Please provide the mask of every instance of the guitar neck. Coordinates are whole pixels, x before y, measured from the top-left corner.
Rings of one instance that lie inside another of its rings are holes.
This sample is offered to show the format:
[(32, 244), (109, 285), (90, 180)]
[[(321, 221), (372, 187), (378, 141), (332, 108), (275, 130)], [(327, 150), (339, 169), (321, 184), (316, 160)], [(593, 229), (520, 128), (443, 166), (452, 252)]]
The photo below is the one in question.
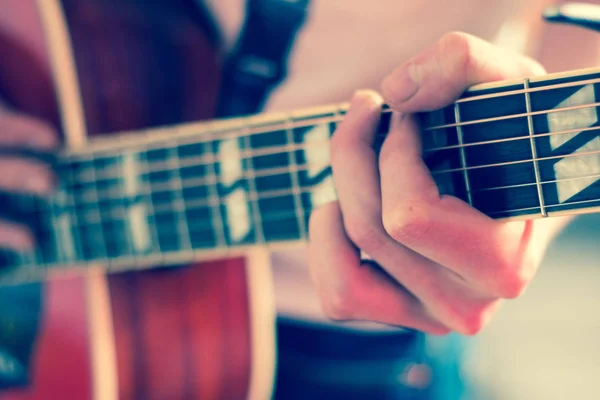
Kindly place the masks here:
[[(39, 209), (41, 220), (47, 221), (46, 237), (35, 255), (23, 255), (20, 267), (5, 275), (18, 275), (19, 270), (45, 270), (62, 266), (100, 264), (111, 270), (176, 264), (257, 245), (289, 244), (306, 240), (308, 217), (313, 209), (336, 198), (329, 161), (329, 140), (345, 113), (346, 105), (281, 115), (265, 115), (208, 123), (192, 124), (121, 135), (91, 145), (83, 151), (63, 154), (58, 168), (62, 183), (54, 197)], [(442, 193), (456, 196), (493, 218), (534, 218), (595, 211), (600, 205), (600, 136), (598, 124), (599, 71), (588, 70), (536, 79), (483, 85), (470, 90), (454, 104), (443, 109), (419, 115), (423, 131), (424, 157)], [(374, 148), (376, 152), (389, 128), (390, 111), (384, 107)]]

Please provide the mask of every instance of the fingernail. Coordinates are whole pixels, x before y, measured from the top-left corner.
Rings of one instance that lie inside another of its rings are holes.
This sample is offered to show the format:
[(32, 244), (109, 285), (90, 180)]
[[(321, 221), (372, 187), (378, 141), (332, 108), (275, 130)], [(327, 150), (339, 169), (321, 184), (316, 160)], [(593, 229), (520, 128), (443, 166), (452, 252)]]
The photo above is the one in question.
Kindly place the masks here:
[(414, 67), (413, 63), (407, 63), (399, 68), (386, 78), (383, 85), (383, 90), (389, 102), (398, 103), (405, 102), (415, 95), (419, 88), (418, 83), (413, 78), (411, 73)]
[(348, 110), (346, 114), (345, 120), (350, 120), (356, 118), (360, 118), (364, 115), (370, 114), (381, 106), (382, 101), (378, 95), (373, 92), (369, 90), (357, 90), (351, 100)]

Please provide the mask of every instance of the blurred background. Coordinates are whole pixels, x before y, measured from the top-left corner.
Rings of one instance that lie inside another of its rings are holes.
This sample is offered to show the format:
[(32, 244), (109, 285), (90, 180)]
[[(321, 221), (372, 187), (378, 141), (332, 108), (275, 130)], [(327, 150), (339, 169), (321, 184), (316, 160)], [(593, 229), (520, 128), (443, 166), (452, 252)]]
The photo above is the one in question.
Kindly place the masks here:
[(478, 336), (467, 341), (472, 345), (468, 351), (463, 373), (473, 386), (472, 398), (493, 400), (570, 399), (584, 400), (600, 398), (600, 279), (600, 214), (595, 214), (577, 218), (555, 241), (551, 247), (537, 277), (522, 297), (506, 303), (488, 327)]

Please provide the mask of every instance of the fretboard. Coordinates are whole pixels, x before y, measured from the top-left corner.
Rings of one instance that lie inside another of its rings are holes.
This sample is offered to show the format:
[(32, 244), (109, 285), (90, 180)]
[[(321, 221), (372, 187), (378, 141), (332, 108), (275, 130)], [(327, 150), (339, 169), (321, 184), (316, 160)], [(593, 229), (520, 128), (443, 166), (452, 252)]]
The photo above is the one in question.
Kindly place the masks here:
[[(209, 123), (193, 124), (115, 136), (90, 145), (86, 150), (61, 155), (58, 169), (61, 183), (54, 197), (40, 205), (38, 212), (44, 239), (35, 255), (22, 255), (21, 266), (7, 270), (6, 277), (70, 266), (102, 265), (111, 270), (178, 264), (259, 245), (275, 246), (301, 242), (306, 239), (309, 215), (314, 208), (336, 199), (329, 161), (329, 142), (347, 107), (342, 105), (300, 113), (261, 116)], [(423, 131), (424, 157), (442, 193), (457, 196), (493, 218), (537, 218), (569, 213), (593, 212), (600, 204), (600, 133), (598, 119), (600, 71), (585, 71), (566, 75), (480, 86), (469, 91), (453, 105), (444, 109), (420, 115)], [(374, 151), (378, 150), (389, 128), (390, 111), (384, 106)]]

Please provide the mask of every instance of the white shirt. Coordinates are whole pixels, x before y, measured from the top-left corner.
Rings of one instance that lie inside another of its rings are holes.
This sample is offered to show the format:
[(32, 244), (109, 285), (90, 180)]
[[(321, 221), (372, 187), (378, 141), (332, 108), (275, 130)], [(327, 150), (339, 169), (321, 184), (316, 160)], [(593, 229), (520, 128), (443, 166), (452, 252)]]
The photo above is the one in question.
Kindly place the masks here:
[[(523, 51), (528, 31), (515, 24), (516, 16), (535, 0), (312, 0), (309, 17), (299, 35), (289, 61), (288, 78), (273, 94), (266, 107), (266, 112), (310, 107), (348, 100), (355, 90), (365, 88), (378, 89), (382, 78), (403, 62), (437, 40), (445, 33), (458, 30)], [(277, 308), (280, 314), (314, 320), (325, 321), (316, 293), (309, 279), (303, 250), (291, 253), (277, 253), (272, 256), (274, 272)], [(244, 16), (246, 0), (206, 0), (225, 34), (226, 45), (231, 48), (237, 39)]]

